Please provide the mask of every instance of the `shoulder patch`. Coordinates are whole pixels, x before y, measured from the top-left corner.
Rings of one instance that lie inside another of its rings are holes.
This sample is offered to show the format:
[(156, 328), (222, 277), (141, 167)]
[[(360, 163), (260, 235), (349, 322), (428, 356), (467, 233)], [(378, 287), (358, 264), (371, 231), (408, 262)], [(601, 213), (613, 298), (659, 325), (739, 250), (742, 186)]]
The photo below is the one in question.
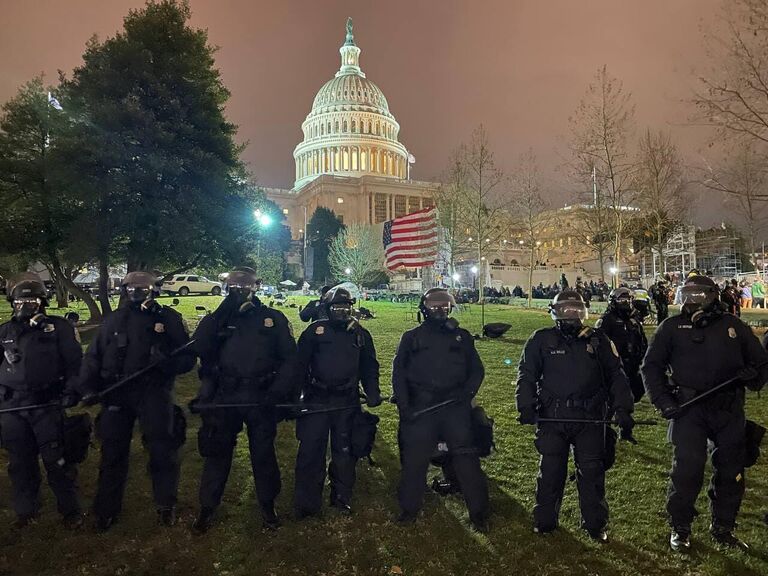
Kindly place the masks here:
[(600, 329), (603, 323), (603, 318), (601, 318), (596, 321), (594, 327)]
[(731, 339), (735, 339), (737, 338), (737, 334), (735, 328), (733, 327), (729, 327), (728, 330), (728, 334)]
[(271, 317), (267, 317), (265, 318), (264, 319), (264, 324), (263, 322), (264, 327), (270, 328), (274, 326), (274, 321)]
[(457, 334), (455, 338), (456, 341), (458, 342), (462, 342), (463, 339), (461, 334)]
[(315, 332), (316, 335), (323, 335), (325, 331), (325, 327), (321, 325), (316, 327)]
[(154, 324), (154, 332), (161, 334), (165, 332), (165, 325), (162, 323), (160, 323), (159, 322)]
[(44, 325), (43, 332), (46, 333), (50, 333), (55, 331), (55, 325), (52, 323), (47, 323)]

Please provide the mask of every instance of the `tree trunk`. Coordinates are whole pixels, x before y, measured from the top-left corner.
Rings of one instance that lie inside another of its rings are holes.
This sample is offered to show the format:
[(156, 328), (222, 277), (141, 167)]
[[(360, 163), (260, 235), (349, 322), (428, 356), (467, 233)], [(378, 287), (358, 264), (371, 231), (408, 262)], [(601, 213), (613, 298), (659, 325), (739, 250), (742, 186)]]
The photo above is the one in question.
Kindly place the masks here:
[(529, 260), (529, 267), (528, 290), (528, 307), (531, 308), (532, 306), (532, 290), (533, 284), (534, 254), (533, 242), (531, 242), (531, 250)]
[(75, 285), (73, 280), (65, 276), (63, 282), (69, 291), (84, 302), (89, 309), (90, 317), (89, 323), (99, 323), (102, 318), (102, 314), (96, 302), (90, 293), (86, 292)]
[(102, 310), (104, 316), (108, 315), (112, 311), (109, 299), (109, 276), (108, 263), (105, 258), (100, 258), (98, 264), (99, 272), (98, 297)]

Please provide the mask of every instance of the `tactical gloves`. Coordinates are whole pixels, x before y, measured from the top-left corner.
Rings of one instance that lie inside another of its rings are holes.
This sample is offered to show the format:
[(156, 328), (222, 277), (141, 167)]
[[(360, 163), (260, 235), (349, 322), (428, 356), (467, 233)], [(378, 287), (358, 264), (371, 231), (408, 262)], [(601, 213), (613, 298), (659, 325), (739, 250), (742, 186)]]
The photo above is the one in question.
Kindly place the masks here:
[(636, 445), (638, 443), (632, 434), (635, 424), (634, 420), (631, 414), (623, 410), (616, 411), (616, 420), (620, 429), (620, 438)]
[(76, 407), (80, 399), (79, 395), (74, 392), (65, 392), (60, 399), (60, 403), (62, 408), (71, 408)]
[(758, 370), (751, 366), (745, 366), (737, 372), (737, 376), (744, 384), (748, 389), (755, 391), (760, 391), (764, 385), (765, 382), (760, 380), (760, 374)]
[(676, 403), (670, 402), (659, 409), (662, 415), (665, 419), (670, 420), (677, 418), (681, 413), (680, 406)]
[(536, 425), (538, 418), (537, 411), (533, 408), (520, 408), (520, 414), (518, 420), (521, 424), (530, 425)]
[(81, 398), (81, 402), (83, 406), (92, 406), (100, 402), (100, 398), (97, 392), (91, 392), (86, 394)]

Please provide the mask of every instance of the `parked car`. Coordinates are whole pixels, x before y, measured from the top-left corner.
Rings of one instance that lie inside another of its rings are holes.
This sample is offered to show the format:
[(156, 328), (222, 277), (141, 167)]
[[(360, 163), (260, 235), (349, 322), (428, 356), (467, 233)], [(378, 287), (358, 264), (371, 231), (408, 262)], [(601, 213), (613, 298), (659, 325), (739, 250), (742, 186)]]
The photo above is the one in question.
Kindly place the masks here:
[(191, 293), (220, 295), (222, 290), (220, 282), (212, 281), (203, 276), (191, 275), (174, 275), (171, 280), (163, 282), (162, 287), (162, 291), (169, 295), (187, 296)]

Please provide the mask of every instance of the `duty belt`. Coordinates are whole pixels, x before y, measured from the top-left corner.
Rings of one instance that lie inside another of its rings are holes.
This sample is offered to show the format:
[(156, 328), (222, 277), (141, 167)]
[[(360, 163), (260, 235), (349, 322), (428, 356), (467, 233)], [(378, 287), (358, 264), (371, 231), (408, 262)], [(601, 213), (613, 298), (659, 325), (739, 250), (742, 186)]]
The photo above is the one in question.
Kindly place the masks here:
[(349, 378), (350, 379), (327, 380), (322, 381), (312, 377), (310, 386), (319, 390), (331, 392), (336, 391), (346, 391), (356, 387), (357, 385), (357, 379)]
[(539, 395), (543, 407), (548, 408), (552, 407), (556, 410), (560, 408), (590, 410), (603, 404), (607, 399), (603, 391), (599, 391), (594, 395), (590, 397), (575, 397), (572, 395), (564, 398), (553, 395), (545, 389), (542, 389)]
[(254, 385), (258, 387), (273, 380), (276, 375), (272, 372), (258, 376), (250, 377), (240, 377), (221, 375), (218, 379), (220, 384), (226, 388), (235, 389), (241, 387), (248, 387)]

